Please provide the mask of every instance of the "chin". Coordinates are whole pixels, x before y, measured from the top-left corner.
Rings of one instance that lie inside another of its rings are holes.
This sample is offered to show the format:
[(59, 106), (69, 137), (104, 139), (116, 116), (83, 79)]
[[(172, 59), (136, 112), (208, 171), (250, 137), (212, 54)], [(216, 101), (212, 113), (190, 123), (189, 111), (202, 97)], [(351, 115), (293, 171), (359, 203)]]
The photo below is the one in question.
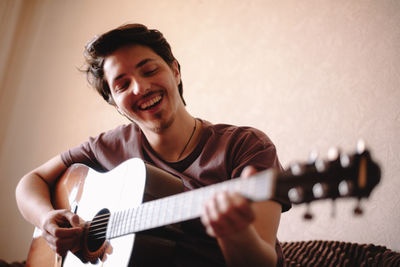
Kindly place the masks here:
[(156, 133), (161, 133), (170, 128), (173, 123), (175, 120), (175, 116), (171, 116), (170, 118), (166, 119), (160, 119), (160, 121), (156, 124), (158, 125), (153, 125), (153, 128), (152, 126), (151, 130)]

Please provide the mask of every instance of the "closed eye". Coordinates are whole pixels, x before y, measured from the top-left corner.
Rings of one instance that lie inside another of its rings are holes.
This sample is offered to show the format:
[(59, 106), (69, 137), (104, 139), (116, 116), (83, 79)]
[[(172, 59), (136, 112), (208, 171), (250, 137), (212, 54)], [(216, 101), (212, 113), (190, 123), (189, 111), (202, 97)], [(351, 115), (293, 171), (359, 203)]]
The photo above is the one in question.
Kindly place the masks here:
[(122, 91), (128, 88), (130, 84), (130, 81), (123, 81), (125, 82), (121, 82), (121, 83), (116, 85), (115, 87), (115, 91), (118, 92)]
[(158, 69), (159, 68), (154, 68), (152, 69), (142, 71), (144, 72), (142, 73), (146, 76), (150, 76), (156, 73)]

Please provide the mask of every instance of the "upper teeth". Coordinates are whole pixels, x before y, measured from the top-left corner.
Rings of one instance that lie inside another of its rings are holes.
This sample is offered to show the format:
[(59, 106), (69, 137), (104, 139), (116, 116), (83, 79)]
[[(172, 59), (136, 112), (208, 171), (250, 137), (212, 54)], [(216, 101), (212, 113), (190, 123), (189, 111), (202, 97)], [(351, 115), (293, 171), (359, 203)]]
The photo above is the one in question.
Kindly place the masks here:
[(161, 100), (161, 96), (159, 96), (161, 95), (157, 96), (142, 104), (140, 106), (141, 109), (145, 109), (153, 105)]

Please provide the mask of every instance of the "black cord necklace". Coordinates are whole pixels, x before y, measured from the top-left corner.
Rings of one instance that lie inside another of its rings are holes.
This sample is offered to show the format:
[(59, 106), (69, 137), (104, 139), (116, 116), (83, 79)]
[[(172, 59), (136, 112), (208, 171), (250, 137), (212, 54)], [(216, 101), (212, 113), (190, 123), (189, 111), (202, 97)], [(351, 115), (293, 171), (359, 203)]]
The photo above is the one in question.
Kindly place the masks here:
[(192, 139), (192, 137), (193, 137), (196, 130), (196, 128), (197, 122), (195, 118), (194, 120), (194, 127), (192, 132), (188, 140), (183, 149), (179, 155), (177, 159), (178, 160), (179, 160), (185, 151), (187, 147)]

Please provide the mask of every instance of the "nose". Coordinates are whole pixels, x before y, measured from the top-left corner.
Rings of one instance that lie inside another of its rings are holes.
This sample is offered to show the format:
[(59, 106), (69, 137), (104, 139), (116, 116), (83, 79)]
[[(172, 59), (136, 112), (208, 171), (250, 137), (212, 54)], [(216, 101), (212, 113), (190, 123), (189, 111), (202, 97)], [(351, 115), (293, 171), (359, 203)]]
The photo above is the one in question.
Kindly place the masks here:
[(142, 95), (149, 91), (150, 87), (150, 83), (145, 80), (146, 79), (138, 78), (132, 78), (131, 85), (132, 90), (133, 94), (138, 95)]

